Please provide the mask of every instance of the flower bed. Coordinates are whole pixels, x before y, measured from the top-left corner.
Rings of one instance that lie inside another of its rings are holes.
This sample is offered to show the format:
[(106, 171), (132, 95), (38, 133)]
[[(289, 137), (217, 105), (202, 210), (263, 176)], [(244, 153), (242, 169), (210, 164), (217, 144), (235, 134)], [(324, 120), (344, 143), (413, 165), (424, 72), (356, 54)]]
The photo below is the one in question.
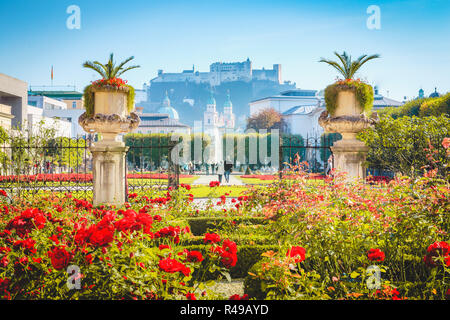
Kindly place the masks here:
[[(253, 175), (242, 175), (239, 177), (246, 179), (250, 179), (269, 180), (274, 180), (279, 179), (279, 176), (277, 175), (261, 175), (255, 174)], [(310, 174), (309, 176), (308, 174), (308, 179), (316, 179), (321, 180), (319, 179), (324, 179), (325, 176), (320, 174)], [(283, 179), (287, 179), (289, 180), (296, 179), (297, 176), (295, 175), (283, 175)]]
[(210, 289), (212, 280), (224, 278), (244, 278), (246, 297), (264, 299), (447, 299), (450, 287), (450, 256), (449, 233), (450, 189), (448, 183), (428, 173), (421, 179), (398, 177), (388, 182), (374, 181), (370, 184), (345, 184), (342, 175), (338, 173), (323, 178), (323, 183), (313, 184), (308, 180), (315, 177), (298, 170), (287, 174), (290, 180), (276, 180), (270, 185), (250, 188), (238, 198), (227, 202), (228, 194), (219, 194), (220, 190), (214, 183), (208, 188), (217, 196), (200, 208), (195, 206), (190, 186), (185, 184), (162, 195), (154, 190), (141, 190), (129, 195), (130, 202), (122, 208), (98, 207), (83, 199), (75, 199), (69, 194), (52, 194), (9, 200), (5, 191), (0, 194), (0, 299), (229, 299)]
[[(46, 174), (24, 175), (16, 175), (0, 176), (0, 182), (42, 182), (46, 181), (51, 182), (92, 182), (93, 175), (89, 173), (86, 174), (82, 173), (81, 174), (75, 173), (60, 173), (56, 174)], [(162, 173), (130, 173), (126, 175), (128, 179), (168, 179), (168, 174)], [(190, 178), (194, 176), (180, 174), (180, 178)]]

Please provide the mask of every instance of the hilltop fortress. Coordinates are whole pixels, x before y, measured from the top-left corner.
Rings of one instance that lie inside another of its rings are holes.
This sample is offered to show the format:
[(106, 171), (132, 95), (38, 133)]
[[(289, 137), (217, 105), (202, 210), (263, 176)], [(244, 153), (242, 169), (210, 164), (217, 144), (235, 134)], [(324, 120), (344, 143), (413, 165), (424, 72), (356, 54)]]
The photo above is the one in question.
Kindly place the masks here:
[(166, 73), (162, 70), (158, 70), (158, 76), (150, 81), (151, 83), (162, 82), (183, 82), (185, 81), (197, 83), (208, 83), (212, 86), (218, 86), (225, 82), (240, 81), (249, 82), (253, 80), (267, 80), (281, 84), (281, 64), (274, 64), (272, 69), (252, 69), (252, 63), (248, 57), (247, 60), (242, 62), (231, 62), (233, 63), (216, 62), (210, 65), (210, 72), (202, 72), (196, 71), (194, 65), (191, 70), (185, 70), (180, 73)]
[(184, 123), (193, 126), (194, 122), (202, 120), (212, 93), (217, 101), (218, 112), (222, 112), (222, 106), (228, 102), (230, 94), (233, 100), (233, 110), (237, 127), (245, 127), (246, 119), (249, 115), (249, 103), (254, 100), (276, 94), (288, 90), (295, 89), (295, 84), (288, 81), (282, 81), (280, 64), (273, 64), (273, 69), (253, 69), (251, 61), (248, 57), (246, 61), (229, 63), (221, 62), (215, 62), (210, 65), (209, 72), (200, 72), (193, 67), (189, 70), (185, 70), (179, 73), (167, 73), (159, 69), (157, 76), (150, 80), (148, 84), (144, 84), (143, 90), (136, 90), (137, 98), (136, 106), (148, 113), (156, 113), (167, 94), (171, 101), (172, 107), (176, 109)]

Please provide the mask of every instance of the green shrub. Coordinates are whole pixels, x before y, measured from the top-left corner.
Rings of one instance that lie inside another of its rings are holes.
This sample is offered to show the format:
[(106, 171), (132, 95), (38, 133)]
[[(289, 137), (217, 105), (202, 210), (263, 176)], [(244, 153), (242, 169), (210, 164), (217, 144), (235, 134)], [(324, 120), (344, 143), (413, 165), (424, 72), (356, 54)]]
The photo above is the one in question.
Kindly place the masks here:
[(224, 225), (230, 225), (231, 221), (235, 221), (237, 226), (238, 225), (243, 223), (248, 224), (265, 224), (266, 222), (263, 217), (196, 217), (192, 218), (188, 218), (186, 219), (188, 222), (192, 233), (197, 236), (205, 234), (208, 230), (219, 229), (223, 228)]
[[(249, 297), (259, 300), (263, 300), (266, 298), (267, 294), (263, 288), (264, 284), (263, 280), (257, 278), (251, 275), (247, 274), (244, 280), (244, 292), (249, 295)], [(263, 262), (267, 263), (267, 259), (262, 259), (257, 262), (247, 271), (253, 274), (257, 274), (259, 270), (261, 270)]]
[(438, 116), (442, 114), (450, 115), (450, 92), (445, 95), (437, 98), (433, 98), (426, 101), (420, 106), (420, 110), (419, 113), (421, 117), (430, 116)]
[[(270, 245), (243, 245), (237, 244), (238, 251), (237, 254), (237, 262), (235, 266), (230, 269), (230, 276), (233, 278), (244, 278), (248, 273), (249, 269), (261, 259), (262, 259), (262, 254), (268, 251), (273, 250), (277, 250), (280, 248), (278, 246)], [(196, 250), (205, 253), (209, 251), (210, 245), (185, 245), (184, 248), (188, 250)], [(200, 270), (196, 270), (193, 274), (193, 279), (197, 279), (202, 276), (202, 272), (208, 264), (206, 256), (202, 263)], [(209, 274), (207, 280), (217, 279), (220, 275), (220, 273), (215, 273), (213, 274)]]
[[(397, 119), (387, 116), (381, 116), (379, 121), (374, 128), (370, 128), (358, 135), (361, 140), (365, 142), (369, 149), (367, 160), (370, 168), (381, 168), (407, 175), (414, 176), (423, 173), (424, 168), (437, 168), (440, 175), (444, 177), (448, 175), (448, 158), (444, 149), (441, 144), (444, 138), (450, 136), (450, 118), (444, 114), (439, 117), (427, 117), (421, 118), (415, 117), (402, 117)], [(433, 156), (438, 162), (435, 163), (426, 156), (432, 152), (429, 148), (429, 141), (436, 152)]]

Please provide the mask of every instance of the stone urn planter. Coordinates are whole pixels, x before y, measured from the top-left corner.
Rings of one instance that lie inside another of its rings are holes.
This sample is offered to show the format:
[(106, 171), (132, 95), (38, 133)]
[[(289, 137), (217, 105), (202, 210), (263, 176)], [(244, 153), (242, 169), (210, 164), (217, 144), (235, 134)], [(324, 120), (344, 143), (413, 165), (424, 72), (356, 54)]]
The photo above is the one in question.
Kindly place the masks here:
[[(377, 114), (373, 112), (369, 118), (367, 115), (372, 107), (373, 99), (373, 90), (369, 85), (359, 82), (355, 86), (348, 81), (336, 83), (328, 87), (325, 92), (327, 105), (327, 110), (322, 113), (319, 118), (319, 123), (324, 129), (326, 133), (340, 133), (343, 139), (336, 142), (331, 148), (334, 156), (334, 160), (335, 168), (348, 174), (348, 179), (357, 178), (365, 179), (365, 169), (364, 165), (368, 148), (363, 142), (355, 138), (358, 133), (375, 124), (378, 120)], [(365, 94), (364, 98), (358, 95)], [(366, 105), (361, 105), (362, 100)], [(364, 91), (360, 90), (361, 86)]]
[(95, 142), (90, 148), (93, 158), (93, 202), (94, 206), (102, 204), (123, 205), (126, 199), (126, 153), (128, 149), (123, 142), (118, 140), (118, 134), (127, 133), (137, 128), (140, 122), (139, 116), (133, 112), (134, 106), (134, 88), (126, 83), (128, 82), (118, 77), (125, 72), (140, 67), (136, 66), (124, 67), (128, 62), (134, 59), (133, 55), (117, 65), (111, 52), (108, 62), (104, 64), (97, 61), (86, 61), (82, 66), (100, 74), (101, 78), (85, 88), (84, 93), (84, 104), (86, 111), (79, 117), (79, 123), (87, 133), (99, 133), (99, 141)]
[(139, 116), (135, 113), (129, 111), (128, 97), (129, 89), (128, 87), (115, 88), (107, 87), (98, 88), (93, 86), (90, 90), (93, 97), (93, 112), (92, 114), (87, 111), (80, 116), (79, 123), (87, 133), (101, 133), (101, 139), (95, 145), (124, 145), (116, 139), (120, 133), (127, 133), (137, 128), (140, 122)]

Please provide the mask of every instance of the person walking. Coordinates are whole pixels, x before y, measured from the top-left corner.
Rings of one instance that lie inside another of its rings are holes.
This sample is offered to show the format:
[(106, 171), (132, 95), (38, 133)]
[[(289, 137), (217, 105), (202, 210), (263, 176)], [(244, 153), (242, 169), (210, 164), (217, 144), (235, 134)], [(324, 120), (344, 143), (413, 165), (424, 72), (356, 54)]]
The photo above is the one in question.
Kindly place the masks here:
[(220, 183), (222, 183), (222, 177), (224, 174), (224, 165), (223, 161), (219, 161), (217, 169), (217, 173), (218, 177)]
[(224, 176), (227, 183), (229, 183), (230, 176), (233, 166), (233, 162), (232, 164), (231, 160), (227, 159), (224, 166)]
[(327, 161), (327, 165), (325, 174), (328, 175), (329, 175), (331, 171), (333, 168), (333, 155), (330, 155)]

